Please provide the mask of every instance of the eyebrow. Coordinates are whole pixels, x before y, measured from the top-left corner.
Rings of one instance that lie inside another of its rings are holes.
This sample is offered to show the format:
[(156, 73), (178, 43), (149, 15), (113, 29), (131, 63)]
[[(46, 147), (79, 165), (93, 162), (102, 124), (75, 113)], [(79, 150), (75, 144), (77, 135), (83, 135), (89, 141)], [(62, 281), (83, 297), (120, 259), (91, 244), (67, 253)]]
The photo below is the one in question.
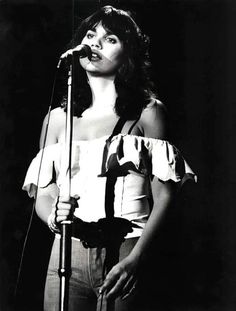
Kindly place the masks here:
[[(117, 37), (118, 37), (116, 34), (109, 30), (107, 30), (104, 28), (106, 32), (106, 35), (113, 35)], [(91, 31), (96, 33), (97, 31), (96, 30), (96, 26), (93, 27), (95, 28), (91, 28), (86, 31)]]
[(106, 34), (108, 35), (112, 35), (116, 36), (117, 35), (112, 32), (113, 31), (108, 30), (108, 32), (106, 29)]

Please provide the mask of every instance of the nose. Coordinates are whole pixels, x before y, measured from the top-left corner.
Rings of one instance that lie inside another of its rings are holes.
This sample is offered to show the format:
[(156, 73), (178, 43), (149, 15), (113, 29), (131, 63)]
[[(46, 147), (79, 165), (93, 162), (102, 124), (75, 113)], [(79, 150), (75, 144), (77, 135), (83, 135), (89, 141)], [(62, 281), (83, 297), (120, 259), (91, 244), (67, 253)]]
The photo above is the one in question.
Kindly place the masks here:
[(92, 42), (91, 47), (93, 47), (97, 49), (101, 49), (102, 47), (102, 43), (100, 39), (101, 38), (94, 37)]

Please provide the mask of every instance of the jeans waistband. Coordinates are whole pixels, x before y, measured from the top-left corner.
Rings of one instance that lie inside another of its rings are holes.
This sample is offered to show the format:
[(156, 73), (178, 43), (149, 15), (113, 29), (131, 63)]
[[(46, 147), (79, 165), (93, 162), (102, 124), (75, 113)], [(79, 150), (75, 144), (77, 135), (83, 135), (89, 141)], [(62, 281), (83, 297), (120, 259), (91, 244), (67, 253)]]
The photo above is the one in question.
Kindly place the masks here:
[(105, 247), (113, 245), (119, 245), (123, 242), (125, 237), (128, 233), (132, 232), (135, 225), (126, 219), (122, 218), (115, 217), (109, 218), (104, 218), (100, 219), (96, 222), (86, 222), (80, 219), (81, 218), (74, 217), (73, 221), (72, 232), (72, 236), (78, 239), (82, 242), (85, 247)]

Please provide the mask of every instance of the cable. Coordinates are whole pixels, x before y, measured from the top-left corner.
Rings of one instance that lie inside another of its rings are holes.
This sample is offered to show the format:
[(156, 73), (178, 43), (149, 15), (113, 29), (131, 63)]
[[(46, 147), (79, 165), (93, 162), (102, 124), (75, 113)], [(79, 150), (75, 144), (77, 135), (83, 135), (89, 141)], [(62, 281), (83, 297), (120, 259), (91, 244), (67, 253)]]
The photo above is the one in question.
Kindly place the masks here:
[(56, 72), (54, 78), (52, 90), (51, 95), (50, 102), (48, 110), (46, 128), (43, 141), (42, 152), (40, 160), (36, 186), (35, 196), (30, 216), (29, 222), (23, 244), (18, 271), (14, 293), (14, 297), (16, 300), (19, 283), (21, 275), (23, 262), (26, 246), (26, 244), (28, 240), (29, 234), (31, 227), (37, 198), (39, 181), (41, 170), (46, 142), (47, 137), (50, 118), (55, 89), (57, 78), (58, 71), (58, 67), (57, 66)]

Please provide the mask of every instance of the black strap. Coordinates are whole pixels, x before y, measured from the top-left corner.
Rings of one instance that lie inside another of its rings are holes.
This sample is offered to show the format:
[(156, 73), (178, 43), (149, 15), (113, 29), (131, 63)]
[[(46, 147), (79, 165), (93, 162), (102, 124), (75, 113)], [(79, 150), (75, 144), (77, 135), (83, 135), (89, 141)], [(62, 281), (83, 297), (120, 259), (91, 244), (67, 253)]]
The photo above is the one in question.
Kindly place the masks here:
[[(110, 172), (110, 173), (107, 174), (107, 178), (105, 192), (105, 210), (106, 218), (110, 218), (114, 217), (114, 189), (117, 178), (115, 175)], [(112, 133), (107, 140), (105, 148), (104, 148), (102, 168), (105, 169), (106, 161), (111, 141), (114, 136), (119, 134), (120, 133), (121, 133), (123, 127), (127, 119), (121, 118), (120, 117), (114, 128)]]
[(112, 137), (119, 134), (119, 132), (120, 134), (124, 125), (127, 120), (124, 118), (119, 118), (119, 119), (116, 124), (111, 135), (108, 139), (112, 139)]
[(106, 163), (106, 161), (110, 145), (111, 141), (114, 136), (119, 134), (120, 133), (121, 133), (123, 127), (126, 121), (127, 120), (123, 118), (119, 118), (119, 119), (116, 124), (111, 135), (110, 135), (106, 141), (106, 145), (105, 145), (103, 154), (102, 167), (101, 171), (104, 172), (106, 168), (105, 169)]
[(139, 121), (140, 117), (136, 119), (131, 126), (128, 132), (128, 136), (129, 135), (131, 134), (133, 129), (137, 123)]
[(105, 210), (106, 218), (108, 218), (110, 219), (114, 217), (114, 191), (115, 185), (117, 178), (115, 175), (109, 174), (107, 177), (105, 192)]

